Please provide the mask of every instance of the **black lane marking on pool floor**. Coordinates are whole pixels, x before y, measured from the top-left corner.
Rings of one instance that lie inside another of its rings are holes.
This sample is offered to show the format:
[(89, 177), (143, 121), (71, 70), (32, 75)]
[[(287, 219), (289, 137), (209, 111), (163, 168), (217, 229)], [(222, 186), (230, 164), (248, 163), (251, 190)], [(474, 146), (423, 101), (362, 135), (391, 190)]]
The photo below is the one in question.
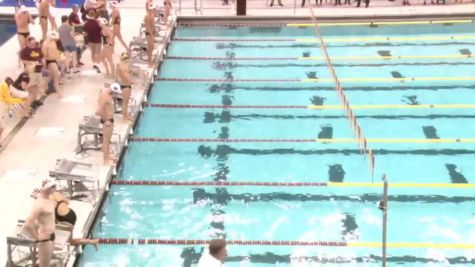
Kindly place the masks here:
[[(226, 259), (226, 263), (237, 262), (235, 263), (243, 262), (271, 264), (288, 263), (303, 261), (310, 263), (335, 264), (349, 264), (349, 266), (353, 265), (356, 263), (365, 263), (363, 264), (377, 263), (382, 261), (382, 256), (370, 254), (366, 256), (349, 257), (315, 256), (297, 256), (289, 254), (278, 254), (268, 251), (270, 252), (263, 252), (259, 254), (255, 253), (239, 256), (232, 252)], [(408, 255), (403, 256), (388, 256), (386, 259), (387, 262), (398, 264), (417, 263), (442, 263), (439, 259), (419, 257)], [(183, 250), (181, 256), (184, 260), (184, 267), (190, 267), (194, 264), (197, 264), (202, 254), (205, 250), (204, 246), (198, 250), (194, 247), (188, 247)], [(469, 260), (467, 257), (460, 256), (456, 257), (443, 257), (450, 264), (475, 264), (475, 259)]]
[[(234, 115), (233, 116), (229, 110), (225, 110), (220, 113), (208, 112), (204, 112), (204, 116), (203, 123), (228, 123), (234, 120), (247, 120), (245, 121), (256, 119), (278, 119), (282, 120), (285, 119), (289, 120), (304, 119), (347, 119), (347, 117), (343, 115), (291, 115), (281, 114), (277, 115), (259, 114), (252, 113), (248, 114)], [(438, 114), (436, 115), (432, 114), (427, 115), (362, 115), (354, 116), (358, 119), (366, 119), (389, 120), (419, 119), (471, 119), (475, 118), (475, 115), (458, 115)]]
[[(329, 86), (306, 86), (300, 82), (295, 82), (301, 85), (299, 86), (280, 87), (278, 86), (246, 86), (238, 85), (242, 82), (237, 83), (233, 83), (211, 84), (206, 90), (212, 93), (229, 92), (236, 90), (253, 91), (287, 91), (291, 92), (298, 91), (335, 91), (335, 87)], [(442, 90), (451, 90), (455, 91), (460, 89), (475, 90), (475, 84), (467, 85), (455, 83), (451, 85), (441, 85), (419, 86), (409, 85), (387, 86), (347, 86), (343, 85), (345, 91), (394, 91), (417, 90), (437, 91)], [(189, 86), (185, 89), (192, 89), (194, 86)], [(160, 82), (169, 82), (167, 81), (157, 81)]]
[(467, 179), (466, 178), (461, 172), (457, 171), (457, 166), (454, 164), (447, 163), (445, 166), (447, 170), (450, 177), (451, 182), (454, 183), (468, 183)]
[(424, 126), (422, 127), (423, 133), (427, 139), (440, 139), (440, 138), (437, 133), (437, 129), (433, 126)]
[[(354, 195), (315, 195), (307, 193), (290, 193), (284, 192), (262, 193), (244, 193), (240, 194), (222, 193), (219, 194), (208, 192), (203, 188), (192, 188), (193, 202), (196, 203), (202, 201), (222, 202), (228, 204), (232, 201), (247, 203), (276, 201), (321, 202), (334, 201), (332, 202), (343, 201), (362, 203), (376, 203), (381, 200), (381, 194), (370, 194), (370, 193)], [(475, 197), (463, 196), (426, 195), (400, 195), (394, 194), (388, 196), (388, 200), (392, 202), (411, 203), (415, 202), (430, 203), (452, 203), (475, 202)]]
[[(226, 145), (217, 145), (215, 150), (210, 146), (200, 145), (197, 150), (198, 154), (205, 158), (213, 156), (220, 158), (226, 158), (231, 154), (254, 155), (252, 156), (267, 155), (342, 155), (346, 156), (355, 155), (361, 155), (361, 151), (357, 149), (322, 149), (314, 150), (310, 149), (306, 150), (305, 149), (287, 148), (262, 149), (248, 148), (236, 148)], [(373, 149), (373, 153), (376, 155), (423, 155), (427, 156), (444, 155), (450, 156), (461, 155), (471, 155), (475, 154), (475, 150), (463, 149), (423, 149), (403, 150)]]

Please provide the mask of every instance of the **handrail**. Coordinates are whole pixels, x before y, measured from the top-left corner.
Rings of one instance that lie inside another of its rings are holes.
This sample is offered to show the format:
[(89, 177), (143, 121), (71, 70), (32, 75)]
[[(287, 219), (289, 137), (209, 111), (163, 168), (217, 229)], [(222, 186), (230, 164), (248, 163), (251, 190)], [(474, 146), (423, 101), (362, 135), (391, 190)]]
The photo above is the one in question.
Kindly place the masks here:
[(312, 6), (309, 5), (311, 15), (311, 19), (315, 27), (316, 36), (319, 43), (325, 59), (325, 61), (335, 84), (335, 88), (345, 110), (346, 115), (349, 120), (355, 136), (358, 140), (358, 147), (363, 155), (368, 157), (369, 161), (369, 167), (371, 174), (372, 180), (374, 176), (375, 163), (375, 159), (374, 154), (371, 149), (368, 149), (368, 143), (364, 135), (353, 111), (350, 105), (347, 97), (336, 74), (336, 72), (334, 68), (323, 40), (320, 28)]

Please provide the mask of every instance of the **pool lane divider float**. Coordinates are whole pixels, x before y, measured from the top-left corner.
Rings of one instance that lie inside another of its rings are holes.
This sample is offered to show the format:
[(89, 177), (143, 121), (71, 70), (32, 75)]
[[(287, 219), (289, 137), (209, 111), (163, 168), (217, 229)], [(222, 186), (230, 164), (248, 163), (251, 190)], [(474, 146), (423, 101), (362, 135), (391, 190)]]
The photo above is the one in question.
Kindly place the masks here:
[[(352, 138), (316, 139), (308, 138), (310, 139), (287, 139), (243, 138), (226, 139), (212, 138), (169, 138), (147, 137), (130, 137), (128, 141), (135, 142), (140, 142), (185, 143), (356, 143), (360, 144), (361, 140)], [(475, 143), (475, 138), (452, 138), (430, 139), (402, 138), (365, 138), (365, 143), (413, 143), (430, 144), (453, 143)]]
[[(472, 77), (468, 76), (462, 76), (458, 77), (406, 77), (402, 78), (382, 77), (363, 77), (359, 78), (357, 77), (339, 78), (339, 82), (358, 83), (380, 83), (397, 82), (401, 83), (408, 82), (414, 82), (437, 81), (441, 82), (460, 81), (475, 81), (475, 76)], [(295, 82), (318, 83), (334, 83), (333, 78), (316, 78), (294, 79), (224, 79), (220, 78), (216, 79), (210, 78), (169, 78), (159, 77), (154, 80), (159, 81), (186, 82), (203, 82), (207, 83), (211, 82), (216, 83), (225, 83), (248, 82)]]
[[(322, 110), (338, 110), (345, 108), (341, 105), (206, 105), (184, 104), (155, 104), (145, 103), (142, 107), (161, 108), (190, 109), (299, 109)], [(419, 104), (415, 105), (401, 104), (376, 104), (374, 105), (350, 105), (350, 108), (359, 110), (378, 109), (475, 109), (475, 104)]]
[[(387, 21), (365, 22), (328, 22), (320, 23), (320, 27), (339, 26), (387, 26), (410, 25), (416, 25), (439, 24), (461, 24), (472, 23), (473, 20), (466, 19), (464, 20), (439, 20), (403, 21)], [(286, 27), (313, 27), (315, 24), (303, 23), (190, 23), (182, 22), (178, 25), (189, 27)]]
[[(237, 186), (273, 187), (374, 187), (384, 187), (383, 183), (379, 182), (374, 183), (368, 182), (263, 182), (241, 181), (232, 182), (224, 181), (168, 181), (146, 180), (118, 180), (116, 179), (111, 181), (113, 185), (149, 186), (214, 186), (218, 187)], [(399, 188), (456, 188), (460, 189), (475, 188), (475, 184), (458, 183), (396, 183), (388, 183), (388, 187)]]
[[(330, 58), (334, 61), (360, 61), (393, 60), (418, 59), (460, 59), (473, 58), (471, 54), (470, 55), (454, 54), (449, 54), (445, 55), (412, 55), (390, 56), (333, 56)], [(166, 59), (179, 60), (203, 60), (210, 61), (215, 60), (238, 61), (254, 61), (252, 60), (265, 61), (277, 60), (279, 61), (286, 60), (297, 61), (295, 60), (304, 61), (325, 61), (324, 57), (319, 56), (299, 57), (210, 57), (200, 56), (202, 57), (194, 56), (167, 56)]]
[[(356, 247), (379, 248), (384, 245), (380, 242), (357, 242), (325, 241), (282, 241), (260, 240), (226, 240), (226, 245), (239, 245), (262, 246), (309, 246), (332, 247)], [(99, 244), (106, 245), (205, 245), (209, 244), (209, 240), (179, 239), (155, 239), (149, 238), (145, 239), (121, 238), (98, 238)], [(426, 243), (416, 242), (392, 242), (387, 244), (387, 248), (428, 248), (451, 249), (475, 249), (475, 244), (455, 243), (432, 243), (424, 242)]]
[[(345, 43), (364, 42), (368, 43), (375, 42), (395, 42), (418, 41), (454, 41), (471, 40), (475, 40), (475, 35), (452, 35), (448, 36), (428, 36), (406, 37), (359, 37), (337, 38), (324, 38), (326, 42), (331, 43)], [(250, 39), (242, 38), (238, 39), (234, 38), (174, 38), (173, 41), (182, 42), (224, 42), (222, 43), (231, 42), (285, 42), (308, 43), (314, 43), (318, 45), (318, 38), (248, 38)]]

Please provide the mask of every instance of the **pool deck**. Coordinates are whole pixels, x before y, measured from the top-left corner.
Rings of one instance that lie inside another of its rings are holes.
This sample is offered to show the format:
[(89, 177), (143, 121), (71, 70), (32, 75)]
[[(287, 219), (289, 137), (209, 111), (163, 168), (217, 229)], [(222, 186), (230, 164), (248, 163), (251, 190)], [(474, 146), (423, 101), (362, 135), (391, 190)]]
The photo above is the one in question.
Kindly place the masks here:
[[(88, 50), (83, 56), (84, 67), (82, 72), (64, 81), (63, 89), (66, 97), (61, 102), (54, 94), (47, 97), (43, 106), (38, 109), (33, 118), (22, 122), (17, 118), (8, 118), (1, 123), (7, 128), (1, 141), (0, 156), (0, 193), (3, 203), (13, 203), (0, 205), (0, 212), (3, 216), (0, 222), (0, 263), (6, 262), (6, 236), (12, 233), (18, 219), (24, 219), (29, 212), (32, 202), (30, 194), (48, 174), (53, 168), (57, 159), (62, 158), (76, 159), (75, 153), (78, 123), (85, 117), (94, 113), (98, 93), (104, 82), (113, 82), (91, 71), (89, 54)], [(397, 6), (395, 2), (377, 1), (373, 7), (356, 9), (347, 7), (333, 8), (323, 7), (316, 11), (318, 16), (331, 17), (361, 16), (366, 17), (383, 16), (475, 14), (475, 4), (469, 4), (438, 6), (428, 6), (416, 5), (407, 7)], [(128, 22), (123, 24), (122, 33), (127, 43), (131, 37), (137, 35), (143, 15), (143, 1), (126, 0), (120, 4), (123, 20)], [(252, 0), (248, 1), (248, 16), (285, 16), (290, 17), (294, 16), (293, 2), (285, 7), (266, 8), (263, 1)], [(18, 49), (17, 39), (14, 37), (3, 45), (0, 54), (3, 62), (14, 62), (14, 64), (0, 64), (0, 73), (2, 78), (19, 72), (16, 68), (16, 54), (11, 52)], [(78, 224), (75, 230), (75, 236), (82, 236), (87, 229), (83, 229), (89, 215), (94, 209), (93, 205), (87, 202), (72, 201), (72, 206), (78, 214)], [(231, 7), (225, 9), (217, 0), (210, 4), (205, 4), (207, 9), (202, 11), (204, 16), (229, 16), (235, 14)], [(85, 157), (78, 160), (100, 165), (102, 160), (100, 151), (88, 151)], [(184, 0), (181, 15), (196, 15), (190, 0)], [(129, 125), (122, 122), (121, 117), (116, 116), (117, 131), (123, 136), (127, 134)], [(310, 12), (307, 8), (299, 8), (294, 11), (296, 16), (308, 16)], [(139, 99), (143, 91), (143, 85), (137, 84), (133, 92)], [(0, 7), (0, 14), (12, 14), (13, 8)], [(103, 166), (101, 181), (105, 181), (110, 169)], [(39, 25), (34, 25), (31, 30), (34, 36), (40, 36)], [(116, 44), (116, 59), (123, 50), (120, 45)], [(57, 17), (70, 11), (66, 10), (55, 10)], [(174, 6), (178, 7), (178, 1), (173, 1)], [(11, 132), (16, 126), (16, 130)]]

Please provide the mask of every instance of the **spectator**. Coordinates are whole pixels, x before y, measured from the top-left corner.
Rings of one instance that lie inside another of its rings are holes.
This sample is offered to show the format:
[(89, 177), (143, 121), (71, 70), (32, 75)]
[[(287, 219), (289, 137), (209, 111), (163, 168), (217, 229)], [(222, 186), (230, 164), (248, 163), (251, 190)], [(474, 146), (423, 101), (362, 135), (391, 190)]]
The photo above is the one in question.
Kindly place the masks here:
[(208, 252), (204, 252), (198, 263), (198, 267), (222, 267), (224, 266), (223, 262), (227, 256), (226, 242), (222, 239), (215, 239), (210, 241), (209, 247), (209, 251)]
[(21, 105), (23, 109), (24, 107), (23, 105), (25, 101), (24, 99), (12, 96), (10, 88), (13, 84), (13, 80), (9, 77), (8, 77), (1, 83), (0, 84), (0, 102), (8, 104), (17, 105)]
[(172, 9), (172, 5), (171, 0), (164, 0), (164, 24), (168, 26), (169, 26), (169, 22), (168, 20)]
[(29, 76), (29, 89), (35, 92), (35, 93), (30, 92), (34, 98), (35, 104), (39, 105), (43, 104), (39, 101), (36, 101), (38, 96), (39, 91), (41, 91), (43, 86), (43, 81), (42, 72), (43, 68), (44, 58), (42, 51), (34, 37), (28, 37), (26, 47), (21, 51), (20, 56), (22, 61)]
[[(73, 29), (70, 24), (68, 16), (62, 16), (61, 20), (62, 23), (58, 30), (59, 35), (59, 39), (61, 42), (64, 49), (65, 57), (65, 73), (70, 73), (70, 69), (71, 62), (73, 67), (77, 67), (76, 56), (76, 44), (75, 40), (73, 36)], [(72, 72), (77, 73), (77, 69)]]
[[(69, 21), (70, 25), (74, 28), (74, 36), (81, 36), (79, 35), (83, 33), (83, 25), (80, 18), (78, 14), (80, 9), (79, 5), (76, 4), (72, 5), (72, 11), (69, 16)], [(81, 57), (82, 53), (86, 47), (85, 46), (81, 46), (76, 42), (77, 47), (76, 50), (76, 59), (77, 65), (74, 67), (79, 67), (83, 65), (84, 65), (81, 61)]]
[(57, 42), (59, 39), (59, 34), (56, 32), (51, 32), (48, 36), (48, 38), (43, 42), (42, 47), (42, 51), (44, 55), (45, 59), (45, 64), (50, 76), (50, 79), (53, 83), (54, 90), (57, 94), (59, 98), (63, 98), (63, 93), (59, 86), (59, 64), (58, 66), (59, 56), (60, 52), (58, 48)]
[(114, 72), (115, 74), (113, 57), (114, 49), (114, 36), (106, 19), (102, 18), (100, 18), (101, 25), (102, 27), (101, 34), (103, 38), (103, 48), (101, 52), (101, 60), (106, 70), (106, 77), (110, 78), (114, 78), (113, 77)]
[(84, 25), (84, 30), (86, 35), (85, 37), (87, 41), (89, 48), (91, 52), (91, 59), (93, 64), (93, 68), (98, 72), (96, 73), (101, 73), (99, 66), (100, 62), (101, 48), (101, 27), (97, 19), (97, 15), (93, 10), (88, 13), (87, 19)]
[[(24, 5), (21, 5), (16, 14), (15, 15), (15, 21), (17, 29), (17, 37), (19, 42), (20, 48), (20, 52), (26, 46), (27, 40), (30, 34), (29, 27), (29, 23), (34, 24), (34, 21), (32, 17), (28, 12), (28, 11)], [(21, 62), (20, 59), (20, 55), (19, 58), (19, 62)]]
[(410, 4), (409, 0), (403, 0), (402, 3), (403, 6), (407, 5), (411, 5)]
[(110, 4), (112, 8), (111, 16), (113, 29), (114, 39), (114, 41), (116, 37), (121, 43), (125, 50), (129, 50), (121, 34), (121, 18), (119, 9), (117, 5), (118, 5), (116, 1), (114, 1)]

